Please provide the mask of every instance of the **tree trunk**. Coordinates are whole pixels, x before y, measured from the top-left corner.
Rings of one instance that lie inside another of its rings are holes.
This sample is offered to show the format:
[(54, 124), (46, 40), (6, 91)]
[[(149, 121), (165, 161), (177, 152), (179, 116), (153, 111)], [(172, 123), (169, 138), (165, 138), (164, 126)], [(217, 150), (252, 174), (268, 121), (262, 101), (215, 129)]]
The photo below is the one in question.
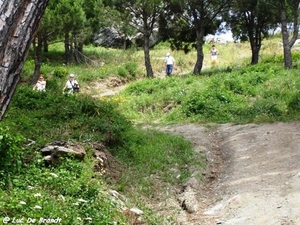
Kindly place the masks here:
[(287, 27), (287, 20), (286, 16), (284, 3), (283, 3), (279, 6), (281, 6), (281, 23), (282, 35), (283, 47), (284, 59), (284, 63), (285, 69), (288, 69), (292, 68), (292, 59), (291, 50), (289, 46), (289, 35)]
[(69, 34), (67, 33), (65, 33), (65, 38), (64, 42), (65, 48), (65, 64), (68, 65), (71, 63), (71, 57), (72, 53), (71, 49), (71, 45), (69, 37)]
[[(250, 35), (249, 35), (250, 43), (252, 54), (251, 61), (251, 65), (254, 65), (258, 63), (259, 59), (259, 54), (261, 46), (261, 35), (258, 35), (254, 37)], [(248, 33), (250, 34), (251, 32)]]
[[(196, 42), (197, 50), (197, 55), (196, 64), (195, 64), (193, 73), (194, 75), (198, 75), (200, 74), (202, 69), (204, 56), (203, 49), (203, 35), (200, 34), (202, 33), (197, 30), (196, 32), (197, 34), (197, 44)], [(201, 37), (202, 35), (202, 39)]]
[(197, 55), (196, 64), (195, 64), (193, 73), (194, 75), (198, 75), (200, 74), (202, 69), (204, 56), (203, 49), (204, 30), (204, 20), (205, 19), (201, 18), (197, 20), (197, 12), (194, 12), (195, 25), (196, 29), (196, 37)]
[(145, 61), (146, 73), (148, 78), (153, 78), (153, 70), (151, 65), (150, 56), (150, 35), (148, 35), (145, 31), (144, 38), (144, 55)]
[(43, 52), (49, 52), (49, 48), (47, 35), (45, 35), (45, 37), (43, 39), (44, 43), (43, 41)]
[[(41, 36), (42, 35), (38, 33), (37, 37), (35, 38), (33, 42), (34, 54), (34, 60), (35, 66), (32, 80), (32, 84), (36, 83), (39, 77), (40, 73), (41, 66), (42, 62), (42, 49), (43, 41)], [(37, 43), (36, 41), (37, 39)]]
[(292, 67), (292, 56), (291, 49), (298, 37), (298, 30), (299, 32), (298, 22), (299, 12), (298, 14), (299, 3), (300, 1), (298, 0), (293, 1), (293, 5), (291, 5), (293, 13), (293, 29), (294, 27), (293, 34), (293, 35), (290, 41), (289, 39), (289, 35), (287, 26), (288, 22), (286, 14), (287, 14), (287, 9), (284, 0), (280, 0), (279, 3), (281, 17), (281, 21), (282, 37), (283, 45), (284, 63), (285, 69), (291, 69)]
[(0, 31), (0, 60), (1, 64), (0, 69), (0, 120), (2, 120), (8, 107), (20, 78), (20, 73), (22, 69), (35, 32), (38, 28), (39, 22), (44, 12), (49, 0), (1, 0), (0, 5), (1, 22)]

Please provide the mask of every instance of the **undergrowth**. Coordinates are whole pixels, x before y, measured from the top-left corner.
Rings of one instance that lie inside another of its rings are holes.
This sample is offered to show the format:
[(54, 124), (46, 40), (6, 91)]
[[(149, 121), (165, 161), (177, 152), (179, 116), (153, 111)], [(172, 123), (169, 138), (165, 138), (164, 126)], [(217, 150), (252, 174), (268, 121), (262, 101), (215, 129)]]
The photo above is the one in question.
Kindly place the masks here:
[(300, 81), (298, 74), (298, 70), (292, 69), (287, 71), (283, 69), (280, 63), (266, 61), (265, 63), (236, 69), (230, 72), (220, 72), (213, 75), (205, 75), (195, 76), (191, 75), (185, 76), (174, 76), (163, 80), (159, 79), (143, 80), (132, 83), (125, 90), (120, 93), (120, 97), (126, 99), (119, 106), (121, 110), (125, 112), (126, 117), (138, 123), (155, 121), (157, 123), (184, 123), (188, 122), (207, 123), (236, 123), (286, 121), (294, 120), (299, 118), (298, 104)]
[[(8, 223), (27, 223), (40, 222), (41, 218), (60, 219), (62, 224), (131, 224), (130, 220), (122, 212), (122, 205), (108, 194), (108, 189), (113, 188), (132, 198), (132, 202), (128, 201), (128, 206), (142, 208), (149, 224), (163, 224), (164, 219), (153, 213), (144, 203), (136, 201), (141, 196), (150, 196), (158, 190), (151, 189), (152, 180), (151, 175), (156, 172), (164, 181), (179, 185), (189, 178), (189, 173), (184, 164), (193, 161), (194, 155), (190, 143), (180, 137), (176, 137), (151, 130), (145, 130), (134, 126), (117, 108), (118, 101), (111, 101), (104, 98), (94, 99), (81, 93), (74, 95), (63, 95), (58, 85), (50, 84), (45, 92), (34, 92), (30, 86), (24, 84), (20, 84), (14, 96), (10, 108), (0, 126), (0, 152), (2, 156), (0, 160), (0, 217), (1, 221), (9, 219)], [(105, 174), (101, 177), (95, 176), (94, 167), (94, 161), (88, 143), (101, 142), (128, 170), (122, 171), (120, 178), (111, 182), (109, 187)], [(84, 145), (88, 154), (83, 161), (65, 158), (61, 163), (48, 166), (45, 162), (39, 150), (47, 144), (56, 141), (79, 142)], [(138, 185), (138, 192), (132, 191)], [(194, 163), (202, 163), (202, 159)]]

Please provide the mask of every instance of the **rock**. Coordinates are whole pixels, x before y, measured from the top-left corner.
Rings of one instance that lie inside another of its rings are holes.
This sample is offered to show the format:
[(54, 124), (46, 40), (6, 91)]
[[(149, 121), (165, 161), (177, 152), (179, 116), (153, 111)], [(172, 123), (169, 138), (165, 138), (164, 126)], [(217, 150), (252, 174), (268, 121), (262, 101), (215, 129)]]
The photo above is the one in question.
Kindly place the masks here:
[(143, 213), (143, 211), (135, 207), (133, 208), (131, 208), (130, 211), (138, 215), (142, 215)]
[(96, 46), (100, 46), (110, 48), (108, 47), (115, 48), (124, 48), (124, 46), (129, 46), (131, 45), (131, 41), (122, 33), (116, 29), (112, 27), (107, 27), (102, 29), (95, 35), (94, 39), (94, 43)]
[(190, 186), (187, 186), (183, 193), (181, 194), (180, 198), (182, 202), (181, 205), (181, 207), (189, 213), (193, 213), (197, 211), (198, 211), (199, 206), (197, 200), (196, 196), (193, 190)]
[(59, 157), (66, 156), (72, 156), (76, 158), (81, 160), (85, 157), (86, 153), (85, 149), (84, 148), (81, 144), (77, 143), (72, 143), (72, 144), (65, 142), (61, 141), (57, 141), (52, 143), (48, 144), (43, 148), (39, 151), (45, 156), (44, 160), (50, 163), (52, 162), (53, 163), (57, 162)]

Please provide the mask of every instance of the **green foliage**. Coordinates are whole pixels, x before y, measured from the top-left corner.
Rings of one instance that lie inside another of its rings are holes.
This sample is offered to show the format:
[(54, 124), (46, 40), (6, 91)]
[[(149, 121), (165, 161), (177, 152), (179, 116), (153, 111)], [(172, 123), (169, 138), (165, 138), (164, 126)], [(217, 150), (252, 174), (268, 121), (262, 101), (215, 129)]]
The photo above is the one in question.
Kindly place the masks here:
[(122, 77), (124, 77), (128, 76), (128, 71), (123, 67), (118, 67), (117, 72), (118, 75)]
[(297, 110), (298, 91), (300, 87), (298, 74), (297, 70), (284, 71), (281, 64), (277, 64), (273, 62), (237, 68), (230, 72), (221, 71), (209, 74), (208, 71), (203, 76), (197, 77), (193, 76), (175, 77), (163, 80), (159, 79), (143, 80), (131, 84), (121, 93), (127, 100), (121, 104), (121, 108), (125, 109), (127, 117), (137, 121), (176, 122), (215, 122), (219, 123), (232, 122), (256, 122), (293, 119), (299, 117), (299, 113)]
[(130, 76), (135, 77), (136, 77), (137, 73), (137, 70), (138, 66), (136, 62), (128, 62), (124, 64), (125, 69), (127, 70)]
[(187, 117), (191, 117), (195, 116), (202, 121), (223, 122), (228, 122), (232, 120), (238, 111), (242, 110), (243, 104), (243, 98), (237, 96), (232, 92), (225, 89), (217, 90), (219, 89), (213, 89), (215, 90), (209, 89), (211, 90), (207, 90), (190, 93), (182, 104), (182, 109)]
[[(14, 97), (10, 111), (7, 116), (10, 123), (19, 124), (17, 130), (23, 133), (27, 138), (36, 139), (40, 141), (44, 141), (48, 138), (56, 140), (60, 140), (66, 138), (78, 139), (81, 141), (89, 140), (102, 141), (108, 144), (114, 145), (125, 141), (122, 137), (124, 132), (131, 127), (130, 122), (116, 111), (116, 103), (96, 100), (84, 95), (65, 95), (59, 94), (54, 90), (53, 92), (50, 90), (44, 93), (34, 92), (28, 87), (24, 86), (20, 86), (17, 91)], [(69, 135), (69, 130), (73, 131)], [(18, 114), (13, 113), (18, 111)]]
[(87, 157), (83, 163), (76, 160), (68, 159), (61, 163), (50, 168), (46, 168), (36, 163), (38, 159), (38, 154), (31, 162), (26, 165), (19, 176), (15, 176), (12, 180), (13, 189), (9, 192), (3, 192), (0, 188), (0, 218), (8, 217), (11, 218), (19, 218), (25, 221), (29, 218), (37, 220), (36, 223), (41, 219), (39, 218), (60, 219), (59, 223), (68, 224), (112, 224), (118, 220), (118, 224), (126, 224), (126, 219), (120, 212), (120, 203), (109, 200), (109, 194), (105, 192), (105, 186), (101, 180), (93, 178), (93, 162), (92, 158)]
[(55, 67), (55, 69), (53, 73), (54, 77), (58, 78), (62, 78), (67, 77), (68, 71), (69, 70), (65, 67)]
[[(21, 167), (16, 168), (18, 173), (2, 173), (3, 181), (0, 187), (0, 217), (39, 218), (43, 217), (60, 218), (65, 224), (113, 224), (115, 220), (120, 224), (129, 224), (120, 212), (120, 205), (107, 194), (104, 180), (94, 174), (94, 162), (90, 153), (83, 163), (75, 159), (66, 158), (57, 164), (46, 167), (41, 154), (37, 150), (46, 144), (55, 140), (64, 140), (86, 142), (101, 142), (122, 162), (128, 166), (128, 170), (124, 171), (121, 178), (116, 185), (120, 191), (126, 190), (126, 194), (138, 184), (139, 192), (131, 195), (149, 195), (158, 189), (153, 189), (151, 183), (155, 182), (151, 176), (154, 172), (159, 174), (165, 182), (176, 184), (183, 182), (190, 176), (189, 170), (184, 166), (188, 163), (203, 167), (203, 159), (195, 155), (191, 149), (191, 144), (179, 137), (175, 137), (155, 131), (146, 131), (139, 128), (134, 128), (128, 120), (117, 110), (119, 101), (101, 98), (93, 99), (83, 94), (73, 95), (67, 95), (57, 94), (57, 90), (50, 88), (45, 92), (35, 92), (29, 87), (25, 85), (19, 85), (3, 124), (10, 127), (10, 131), (0, 128), (1, 134), (5, 139), (5, 143), (12, 143), (9, 148), (14, 150), (11, 155), (3, 158), (3, 163), (7, 162), (11, 163), (20, 158), (17, 154), (22, 153), (22, 162)], [(36, 142), (21, 149), (14, 146), (21, 146), (17, 138), (22, 135)], [(147, 211), (147, 221), (157, 221), (152, 224), (161, 224), (161, 219)], [(11, 184), (11, 192), (4, 192), (7, 183)], [(2, 168), (13, 170), (12, 165), (5, 164)], [(134, 176), (135, 182), (126, 182)], [(11, 132), (14, 136), (9, 135)]]
[(13, 135), (8, 127), (0, 125), (0, 152), (1, 156), (0, 163), (0, 179), (1, 177), (0, 188), (1, 188), (5, 187), (10, 181), (10, 177), (20, 172), (21, 167), (22, 163), (22, 154), (24, 149), (22, 146), (24, 139), (23, 137), (17, 134)]
[(135, 78), (137, 74), (137, 70), (138, 66), (137, 63), (133, 62), (127, 62), (121, 66), (120, 65), (117, 69), (117, 74), (121, 77), (130, 77)]
[[(144, 193), (150, 194), (156, 190), (154, 190), (155, 186), (149, 184), (155, 181), (151, 178), (151, 174), (155, 174), (161, 178), (165, 182), (173, 184), (184, 182), (191, 174), (184, 165), (189, 164), (189, 166), (196, 165), (200, 168), (203, 167), (203, 162), (201, 156), (197, 155), (192, 151), (190, 151), (191, 147), (191, 143), (179, 136), (173, 136), (153, 130), (148, 130), (146, 131), (140, 131), (137, 133), (134, 131), (128, 134), (127, 142), (123, 148), (119, 150), (116, 154), (122, 161), (126, 161), (136, 172), (133, 176), (139, 176), (138, 174), (144, 174), (144, 179), (135, 179), (135, 184), (142, 188)], [(128, 182), (128, 179), (132, 180), (132, 174), (128, 174), (127, 171), (124, 171), (122, 180), (118, 188), (122, 190), (126, 188), (125, 184)]]

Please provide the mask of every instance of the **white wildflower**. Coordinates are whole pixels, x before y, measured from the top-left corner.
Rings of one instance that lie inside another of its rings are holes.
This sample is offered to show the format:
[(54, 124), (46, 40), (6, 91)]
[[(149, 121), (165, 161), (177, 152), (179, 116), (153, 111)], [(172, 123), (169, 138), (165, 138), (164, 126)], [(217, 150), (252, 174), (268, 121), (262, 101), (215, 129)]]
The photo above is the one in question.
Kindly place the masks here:
[(65, 197), (62, 195), (58, 195), (63, 199), (61, 200), (65, 201)]
[(87, 201), (81, 198), (77, 200), (79, 201), (77, 202), (81, 202), (86, 203)]
[(56, 178), (58, 177), (58, 175), (54, 173), (51, 173), (49, 174)]
[(26, 205), (26, 202), (24, 201), (20, 201), (19, 204), (22, 205)]
[(42, 207), (37, 205), (33, 208), (36, 209), (42, 209)]
[(91, 217), (88, 217), (84, 219), (87, 220), (92, 221), (92, 218)]
[(36, 193), (35, 195), (34, 193), (34, 197), (41, 197), (41, 194), (40, 193)]
[(78, 218), (76, 219), (81, 221), (82, 219), (80, 217), (76, 217)]

